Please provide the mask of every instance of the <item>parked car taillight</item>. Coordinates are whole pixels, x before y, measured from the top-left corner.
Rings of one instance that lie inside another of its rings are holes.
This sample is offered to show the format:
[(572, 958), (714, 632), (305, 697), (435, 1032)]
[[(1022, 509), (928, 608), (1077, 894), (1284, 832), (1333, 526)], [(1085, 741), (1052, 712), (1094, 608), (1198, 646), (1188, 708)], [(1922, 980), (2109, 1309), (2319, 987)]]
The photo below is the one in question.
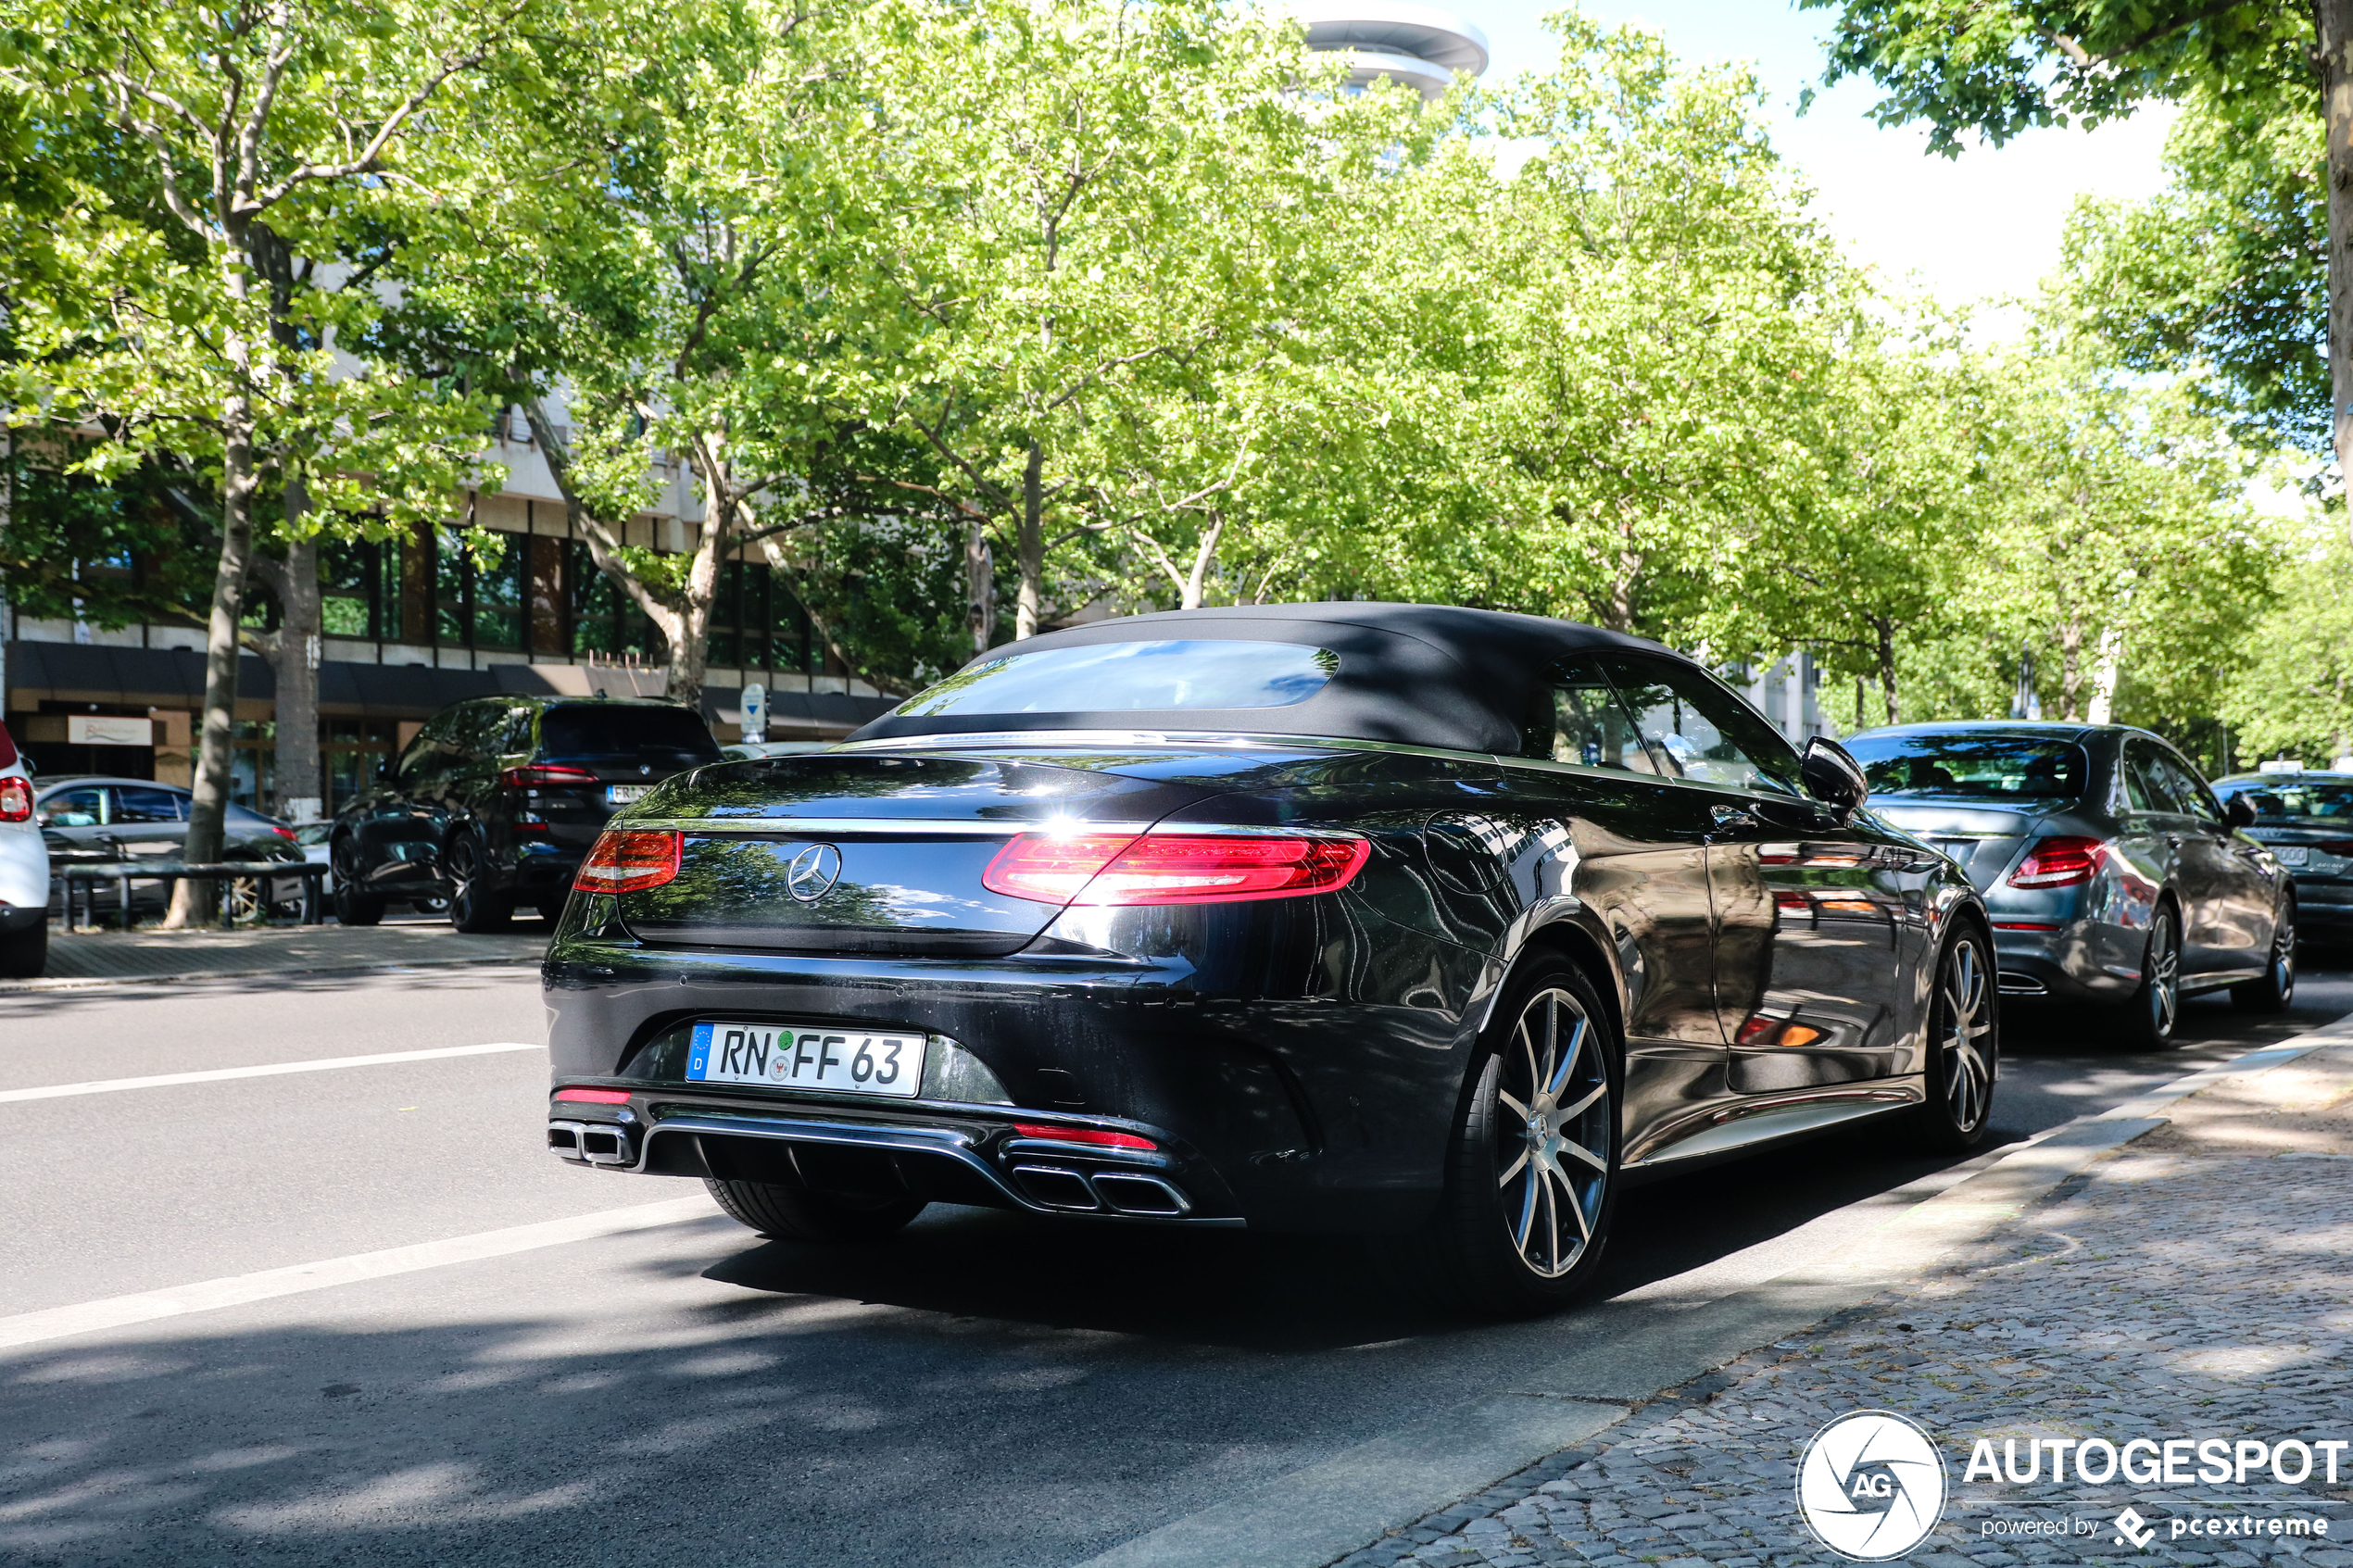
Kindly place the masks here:
[(2315, 847), (2322, 851), (2333, 856), (2345, 857), (2353, 857), (2353, 839), (2322, 840)]
[(1101, 907), (1250, 900), (1334, 891), (1352, 880), (1369, 856), (1369, 841), (1265, 835), (1164, 834), (1148, 836), (1024, 834), (1006, 844), (983, 872), (983, 884), (994, 892), (1045, 902)]
[(30, 782), (20, 777), (0, 778), (0, 822), (19, 822), (29, 821), (33, 813), (33, 797)]
[(663, 885), (674, 880), (679, 871), (684, 834), (676, 831), (621, 829), (603, 832), (576, 872), (573, 887), (584, 892), (614, 894), (642, 891)]
[(2108, 845), (2103, 840), (2079, 836), (2056, 836), (2040, 839), (2007, 879), (2009, 885), (2021, 888), (2048, 889), (2089, 883), (2104, 861)]
[(593, 784), (598, 782), (595, 774), (586, 769), (564, 765), (537, 764), (507, 768), (498, 774), (500, 784), (514, 788), (528, 788)]

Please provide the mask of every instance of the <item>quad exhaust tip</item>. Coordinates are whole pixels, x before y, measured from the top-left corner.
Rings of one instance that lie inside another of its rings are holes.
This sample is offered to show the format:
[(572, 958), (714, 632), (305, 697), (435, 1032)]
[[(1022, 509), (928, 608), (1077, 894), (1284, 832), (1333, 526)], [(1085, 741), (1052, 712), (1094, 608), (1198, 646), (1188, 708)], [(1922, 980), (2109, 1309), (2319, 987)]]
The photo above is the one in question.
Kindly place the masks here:
[(628, 1130), (610, 1123), (554, 1120), (547, 1125), (547, 1145), (551, 1152), (570, 1161), (598, 1166), (626, 1167), (636, 1163)]
[(1083, 1173), (1069, 1167), (1026, 1164), (1014, 1166), (1012, 1173), (1026, 1196), (1041, 1206), (1067, 1211), (1098, 1212), (1106, 1210), (1130, 1216), (1173, 1218), (1189, 1213), (1192, 1205), (1181, 1191), (1158, 1176), (1123, 1172)]

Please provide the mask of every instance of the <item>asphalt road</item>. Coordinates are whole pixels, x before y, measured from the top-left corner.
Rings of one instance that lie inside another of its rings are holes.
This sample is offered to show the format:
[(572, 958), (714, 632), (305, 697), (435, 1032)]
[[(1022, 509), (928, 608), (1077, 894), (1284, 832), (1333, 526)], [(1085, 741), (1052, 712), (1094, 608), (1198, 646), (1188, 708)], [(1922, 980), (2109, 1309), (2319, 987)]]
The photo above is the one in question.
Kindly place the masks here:
[[(1859, 1135), (1722, 1167), (1628, 1194), (1606, 1280), (1590, 1305), (1538, 1323), (1462, 1324), (1397, 1303), (1350, 1243), (1061, 1224), (975, 1210), (934, 1209), (893, 1244), (841, 1253), (763, 1242), (714, 1215), (0, 1350), (0, 1562), (899, 1564), (957, 1568), (1069, 1564), (1557, 1361), (1781, 1273), (1979, 1167), (1894, 1160)], [(476, 970), (329, 982), (236, 982), (0, 997), (0, 1334), (17, 1315), (677, 1198), (699, 1187), (571, 1169), (540, 1149), (544, 1061), (531, 1048), (27, 1099), (28, 1088), (540, 1039), (535, 977)], [(2180, 1048), (2150, 1057), (2102, 1050), (2097, 1020), (2012, 1018), (1995, 1121), (1997, 1148), (2246, 1048), (2353, 1011), (2353, 974), (2308, 973), (2293, 1017), (2250, 1022), (2216, 998), (2188, 1004)]]

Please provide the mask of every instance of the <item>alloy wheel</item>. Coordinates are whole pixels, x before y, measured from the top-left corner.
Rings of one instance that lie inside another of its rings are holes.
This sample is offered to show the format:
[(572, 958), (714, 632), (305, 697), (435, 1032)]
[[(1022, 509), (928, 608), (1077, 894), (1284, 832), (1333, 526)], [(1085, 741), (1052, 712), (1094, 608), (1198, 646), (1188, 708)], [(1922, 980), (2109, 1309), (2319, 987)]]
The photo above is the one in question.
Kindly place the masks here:
[(1608, 1069), (1597, 1033), (1578, 998), (1565, 989), (1548, 988), (1536, 992), (1526, 1003), (1501, 1063), (1495, 1141), (1496, 1181), (1510, 1242), (1528, 1269), (1541, 1278), (1556, 1278), (1569, 1272), (1593, 1241), (1609, 1178), (1616, 1117)]
[(2271, 976), (2281, 1004), (2284, 1006), (2293, 997), (2296, 980), (2296, 935), (2293, 902), (2285, 906), (2275, 925), (2275, 935), (2271, 961)]
[(1935, 1036), (1941, 1060), (1941, 1078), (1950, 1122), (1958, 1132), (1973, 1132), (1986, 1115), (1991, 1102), (1992, 1066), (1986, 1043), (1993, 1031), (1992, 1000), (1983, 958), (1974, 936), (1961, 935), (1948, 949), (1938, 982)]
[(2145, 970), (2151, 1035), (2159, 1042), (2170, 1037), (2173, 1031), (2179, 1009), (2179, 947), (2171, 910), (2160, 909), (2152, 925)]

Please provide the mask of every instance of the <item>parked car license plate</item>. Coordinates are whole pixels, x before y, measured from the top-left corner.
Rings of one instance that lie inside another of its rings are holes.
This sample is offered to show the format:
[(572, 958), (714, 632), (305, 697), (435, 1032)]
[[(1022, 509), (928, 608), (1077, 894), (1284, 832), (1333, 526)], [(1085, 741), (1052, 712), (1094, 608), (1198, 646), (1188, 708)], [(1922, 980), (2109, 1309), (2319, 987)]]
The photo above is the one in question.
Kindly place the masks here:
[(2302, 867), (2309, 863), (2309, 847), (2301, 846), (2274, 846), (2273, 852), (2283, 866)]
[(607, 804), (618, 806), (636, 801), (648, 794), (654, 786), (650, 784), (610, 784), (605, 791)]
[(834, 1092), (912, 1098), (919, 1093), (925, 1066), (925, 1038), (923, 1035), (873, 1033), (835, 1024), (761, 1024), (705, 1021), (694, 1026), (686, 1076), (693, 1082), (745, 1084), (821, 1089)]

